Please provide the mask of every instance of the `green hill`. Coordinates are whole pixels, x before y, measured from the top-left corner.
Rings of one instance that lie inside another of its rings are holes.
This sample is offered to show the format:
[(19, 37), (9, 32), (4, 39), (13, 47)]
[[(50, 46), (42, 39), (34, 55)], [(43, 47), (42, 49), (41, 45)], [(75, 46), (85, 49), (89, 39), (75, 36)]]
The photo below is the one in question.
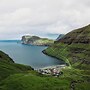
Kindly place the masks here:
[(33, 70), (30, 66), (26, 66), (19, 64), (14, 63), (14, 61), (6, 54), (1, 51), (0, 52), (0, 80), (2, 80), (6, 78), (7, 77), (12, 74), (25, 72), (29, 70)]
[(88, 69), (89, 71), (90, 67), (90, 25), (86, 26), (82, 28), (74, 30), (71, 32), (70, 32), (60, 39), (54, 43), (55, 44), (45, 50), (44, 53), (49, 54), (47, 55), (53, 56), (55, 57), (63, 60), (70, 65), (74, 67), (76, 67), (80, 69), (85, 69), (87, 70)]
[[(67, 68), (63, 70), (65, 77), (69, 76), (68, 75), (72, 77), (69, 77), (74, 79), (74, 81), (77, 81), (80, 77), (84, 82), (85, 80), (88, 84), (87, 85), (90, 84), (90, 25), (87, 26), (83, 27), (79, 29), (74, 30), (70, 32), (63, 37), (57, 41), (51, 46), (47, 48), (47, 49), (43, 51), (44, 53), (50, 56), (52, 56), (56, 58), (61, 59), (66, 62), (66, 63), (68, 66)], [(81, 84), (77, 82), (78, 84), (76, 85), (75, 90), (84, 90), (84, 88), (86, 88), (85, 90), (89, 90), (89, 87), (88, 86), (84, 87), (82, 87), (86, 85), (85, 83), (84, 83), (80, 85), (82, 89), (77, 89), (77, 85)], [(73, 78), (78, 77), (75, 79)], [(76, 74), (77, 73), (79, 74)]]

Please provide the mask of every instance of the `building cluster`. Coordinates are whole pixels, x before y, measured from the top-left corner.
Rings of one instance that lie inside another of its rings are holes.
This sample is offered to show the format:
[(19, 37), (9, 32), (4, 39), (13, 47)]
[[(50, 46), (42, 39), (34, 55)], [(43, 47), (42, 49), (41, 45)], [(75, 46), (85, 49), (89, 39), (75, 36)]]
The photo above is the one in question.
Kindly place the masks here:
[(57, 77), (58, 77), (62, 74), (63, 74), (61, 70), (56, 68), (49, 68), (45, 69), (40, 69), (37, 71), (41, 74), (46, 75), (51, 75)]

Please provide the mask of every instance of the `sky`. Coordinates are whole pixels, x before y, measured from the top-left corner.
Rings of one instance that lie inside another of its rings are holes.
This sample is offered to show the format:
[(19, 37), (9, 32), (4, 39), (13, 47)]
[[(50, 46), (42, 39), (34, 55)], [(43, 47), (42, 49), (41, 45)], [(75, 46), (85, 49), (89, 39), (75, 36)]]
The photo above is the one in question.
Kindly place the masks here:
[(48, 34), (65, 34), (73, 30), (74, 29), (79, 28), (86, 25), (90, 24), (90, 0), (0, 0), (0, 39), (19, 39), (22, 35), (26, 35), (30, 34), (31, 35), (35, 35), (44, 36)]

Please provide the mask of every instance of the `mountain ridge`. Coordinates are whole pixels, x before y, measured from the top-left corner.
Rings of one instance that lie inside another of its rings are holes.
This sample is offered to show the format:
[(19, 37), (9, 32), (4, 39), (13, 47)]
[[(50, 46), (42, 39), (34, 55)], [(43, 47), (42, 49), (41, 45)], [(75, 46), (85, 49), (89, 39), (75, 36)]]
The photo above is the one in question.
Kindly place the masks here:
[[(85, 43), (83, 44), (88, 43), (90, 43), (90, 25), (83, 27), (72, 31), (68, 33), (56, 42), (60, 42), (67, 43), (69, 44), (74, 43)], [(85, 36), (85, 34), (86, 34), (86, 35)]]

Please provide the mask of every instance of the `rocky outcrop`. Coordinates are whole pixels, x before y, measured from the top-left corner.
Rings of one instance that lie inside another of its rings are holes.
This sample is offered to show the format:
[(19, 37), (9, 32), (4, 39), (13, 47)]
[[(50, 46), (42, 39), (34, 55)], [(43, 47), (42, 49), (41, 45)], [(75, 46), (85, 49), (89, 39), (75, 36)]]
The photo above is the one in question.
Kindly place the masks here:
[(37, 36), (22, 36), (22, 44), (28, 44), (33, 45), (46, 46), (52, 45), (54, 42), (53, 40), (45, 38), (41, 38)]

